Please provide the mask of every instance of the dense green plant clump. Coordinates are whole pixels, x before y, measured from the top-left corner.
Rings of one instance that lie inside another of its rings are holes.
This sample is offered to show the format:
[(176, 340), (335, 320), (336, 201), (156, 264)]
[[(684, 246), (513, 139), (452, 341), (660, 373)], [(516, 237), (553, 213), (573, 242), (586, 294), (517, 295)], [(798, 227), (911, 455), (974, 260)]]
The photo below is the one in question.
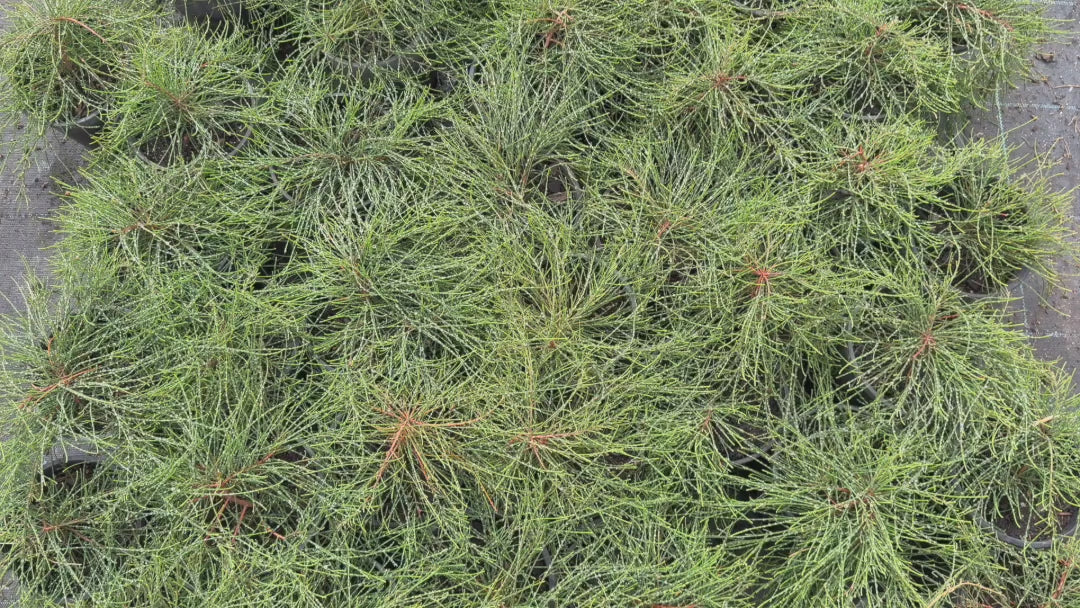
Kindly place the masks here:
[(81, 179), (66, 186), (52, 285), (29, 279), (26, 314), (8, 319), (4, 330), (0, 459), (0, 566), (17, 582), (21, 606), (231, 606), (1030, 607), (1072, 606), (1080, 602), (1074, 533), (1080, 508), (1080, 404), (1060, 369), (1036, 359), (1005, 310), (1007, 285), (1028, 275), (1054, 280), (1051, 256), (1064, 253), (1067, 196), (1048, 187), (1045, 166), (1017, 164), (1003, 146), (948, 131), (941, 121), (1022, 72), (1030, 46), (1050, 32), (1034, 7), (1014, 0), (727, 0), (424, 0), (185, 2), (186, 23), (164, 6), (133, 1), (29, 0), (15, 7), (2, 48), (6, 116), (26, 115), (39, 129), (99, 110), (103, 119)]

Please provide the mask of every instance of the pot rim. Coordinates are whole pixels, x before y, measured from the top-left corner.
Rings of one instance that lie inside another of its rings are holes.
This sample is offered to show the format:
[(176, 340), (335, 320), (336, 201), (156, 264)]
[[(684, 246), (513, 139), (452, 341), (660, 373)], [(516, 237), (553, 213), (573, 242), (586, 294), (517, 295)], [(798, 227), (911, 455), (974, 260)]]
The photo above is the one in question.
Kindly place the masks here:
[(1021, 549), (1029, 548), (1035, 550), (1049, 550), (1056, 544), (1075, 535), (1080, 521), (1080, 507), (1072, 506), (1071, 511), (1072, 515), (1070, 523), (1063, 529), (1053, 534), (1050, 539), (1034, 541), (1011, 535), (994, 523), (986, 519), (978, 509), (973, 512), (972, 517), (975, 524), (980, 528), (986, 531), (993, 531), (998, 540)]

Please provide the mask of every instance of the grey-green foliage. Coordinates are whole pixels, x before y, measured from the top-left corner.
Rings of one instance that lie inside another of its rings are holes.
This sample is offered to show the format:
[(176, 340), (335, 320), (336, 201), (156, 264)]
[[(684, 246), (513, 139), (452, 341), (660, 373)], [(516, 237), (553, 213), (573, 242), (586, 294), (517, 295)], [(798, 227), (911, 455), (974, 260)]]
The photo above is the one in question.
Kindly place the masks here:
[(233, 153), (250, 140), (252, 126), (259, 118), (257, 107), (261, 100), (255, 48), (251, 37), (236, 32), (208, 39), (196, 26), (179, 26), (161, 30), (151, 29), (140, 39), (129, 68), (120, 77), (115, 116), (107, 137), (111, 148), (133, 147), (154, 163), (164, 165), (186, 161), (200, 155), (218, 153)]
[(50, 0), (46, 2), (29, 1), (8, 3), (3, 9), (10, 24), (0, 43), (0, 63), (3, 80), (0, 84), (0, 101), (5, 109), (0, 123), (9, 128), (17, 124), (25, 131), (17, 139), (22, 146), (12, 150), (21, 176), (34, 146), (39, 145), (50, 125), (62, 125), (111, 111), (116, 98), (116, 89), (138, 41), (145, 30), (154, 28), (160, 13), (154, 4), (146, 0), (102, 1), (96, 0)]
[[(18, 574), (25, 605), (161, 606), (830, 606), (1068, 605), (1076, 596), (1071, 542), (1020, 551), (998, 540), (991, 524), (1028, 518), (1052, 533), (1077, 506), (1076, 406), (1063, 371), (1040, 361), (1001, 311), (1003, 289), (1022, 267), (1053, 280), (1051, 256), (1066, 252), (1065, 196), (1050, 189), (1044, 171), (1029, 175), (1000, 146), (934, 135), (939, 117), (977, 99), (975, 89), (1020, 75), (1020, 60), (1048, 25), (1020, 3), (604, 1), (264, 2), (216, 28), (159, 23), (145, 28), (117, 76), (106, 132), (79, 181), (65, 187), (53, 286), (32, 282), (27, 313), (7, 320), (1, 342), (0, 567)], [(109, 457), (88, 484), (59, 489), (41, 478), (41, 455), (55, 444), (89, 444)]]

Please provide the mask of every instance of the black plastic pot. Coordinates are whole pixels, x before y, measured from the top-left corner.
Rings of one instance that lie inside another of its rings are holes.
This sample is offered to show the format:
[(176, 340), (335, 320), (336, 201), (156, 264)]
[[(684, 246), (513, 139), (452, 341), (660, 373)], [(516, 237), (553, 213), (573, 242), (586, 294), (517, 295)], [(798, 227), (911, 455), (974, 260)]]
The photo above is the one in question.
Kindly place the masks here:
[[(740, 469), (760, 468), (766, 465), (769, 457), (778, 445), (778, 440), (770, 438), (766, 428), (753, 426), (746, 423), (736, 426), (743, 431), (741, 445), (732, 445), (716, 428), (712, 430), (715, 444), (721, 453), (732, 467)], [(770, 410), (773, 415), (778, 415), (779, 405), (774, 399), (770, 399)]]
[(297, 199), (293, 194), (283, 187), (275, 170), (271, 167), (269, 170), (269, 174), (271, 181), (275, 188), (285, 200), (291, 203), (296, 203)]
[[(1022, 549), (1029, 549), (1042, 551), (1051, 549), (1055, 544), (1075, 535), (1077, 530), (1078, 520), (1080, 520), (1080, 508), (1069, 506), (1067, 511), (1062, 512), (1068, 514), (1069, 518), (1060, 531), (1054, 534), (1051, 538), (1039, 540), (1031, 540), (1025, 537), (1018, 536), (1008, 531), (996, 522), (991, 522), (981, 513), (977, 510), (973, 515), (974, 521), (982, 530), (993, 531), (998, 540), (1009, 545)], [(1020, 524), (1013, 522), (1015, 526), (1019, 528)]]
[(482, 66), (475, 61), (466, 65), (463, 72), (451, 69), (444, 68), (431, 70), (428, 74), (428, 85), (432, 90), (445, 95), (451, 95), (470, 82), (476, 83), (481, 82)]
[(537, 186), (549, 201), (556, 203), (578, 202), (584, 198), (584, 192), (577, 177), (570, 165), (564, 162), (556, 161), (534, 169), (534, 178), (538, 181)]
[(174, 6), (177, 13), (189, 22), (219, 24), (231, 20), (237, 20), (243, 17), (243, 0), (174, 0)]
[(93, 451), (89, 448), (84, 448), (65, 446), (57, 446), (44, 457), (42, 467), (42, 477), (46, 479), (57, 480), (66, 473), (75, 470), (76, 468), (93, 470), (106, 460), (106, 455)]
[(1031, 270), (1025, 267), (1016, 272), (1011, 278), (1009, 282), (1009, 288), (1006, 290), (989, 289), (976, 278), (970, 278), (960, 283), (957, 287), (966, 301), (971, 302), (976, 302), (990, 298), (999, 298), (1008, 296), (1016, 285), (1025, 284), (1031, 280), (1032, 275)]
[(104, 126), (104, 122), (100, 111), (96, 111), (83, 118), (67, 122), (53, 124), (52, 128), (64, 134), (65, 137), (88, 148), (95, 147), (94, 139)]
[(545, 591), (550, 592), (555, 590), (561, 578), (560, 574), (553, 568), (553, 558), (550, 548), (545, 547), (537, 558), (531, 573), (534, 578), (542, 583), (545, 587)]
[(763, 461), (769, 457), (778, 443), (774, 440), (765, 440), (750, 447), (737, 449), (728, 454), (729, 463), (734, 467), (744, 468), (756, 462)]
[[(141, 160), (153, 167), (164, 169), (177, 161), (171, 158), (165, 163), (159, 162), (148, 157), (143, 151), (140, 146), (133, 141), (129, 141), (135, 155)], [(253, 131), (250, 125), (243, 125), (244, 131), (240, 137), (238, 142), (225, 153), (225, 157), (231, 157), (235, 155), (245, 148), (250, 141), (253, 135)], [(239, 99), (241, 105), (245, 104), (253, 106), (259, 105), (264, 100), (257, 96), (255, 85), (249, 80), (244, 83), (249, 96)], [(193, 155), (193, 159), (201, 155), (201, 151)]]

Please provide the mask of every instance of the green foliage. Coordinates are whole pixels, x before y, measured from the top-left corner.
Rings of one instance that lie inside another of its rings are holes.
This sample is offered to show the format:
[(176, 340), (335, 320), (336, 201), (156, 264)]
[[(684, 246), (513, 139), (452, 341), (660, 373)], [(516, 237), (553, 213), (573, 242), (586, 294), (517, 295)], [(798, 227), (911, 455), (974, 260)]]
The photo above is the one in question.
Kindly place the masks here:
[(5, 108), (0, 123), (6, 130), (16, 126), (25, 131), (13, 140), (18, 144), (16, 160), (19, 176), (23, 176), (32, 148), (40, 145), (50, 126), (66, 126), (78, 121), (92, 121), (113, 109), (119, 81), (143, 32), (154, 27), (158, 13), (156, 7), (148, 0), (50, 0), (11, 3), (3, 8), (10, 24), (0, 41), (0, 74), (4, 75), (0, 88), (0, 103)]
[(114, 127), (109, 131), (110, 147), (132, 146), (152, 163), (163, 165), (190, 160), (199, 155), (211, 153), (233, 153), (250, 140), (252, 124), (257, 121), (258, 85), (254, 71), (255, 50), (250, 38), (239, 33), (207, 40), (198, 29), (184, 26), (147, 32), (148, 40), (141, 41), (121, 82)]
[[(0, 339), (0, 568), (19, 578), (21, 605), (152, 606), (829, 606), (1066, 606), (1077, 600), (1072, 527), (1080, 500), (1076, 399), (1062, 370), (1039, 361), (1002, 309), (1008, 284), (1024, 271), (1054, 280), (1052, 257), (1066, 253), (1065, 196), (1049, 187), (1044, 158), (1019, 166), (1007, 149), (947, 132), (940, 119), (1021, 73), (1021, 59), (1049, 26), (1021, 3), (599, 1), (260, 2), (216, 24), (168, 24), (141, 5), (110, 4), (115, 24), (145, 23), (117, 49), (98, 47), (86, 28), (49, 16), (49, 28), (118, 58), (100, 87), (111, 111), (82, 177), (65, 187), (52, 285), (29, 279), (26, 314), (6, 319)], [(0, 66), (60, 84), (45, 40), (31, 50), (5, 47)], [(102, 457), (89, 475), (55, 479), (48, 466), (87, 452)], [(67, 0), (26, 4), (15, 12), (20, 29), (56, 7), (94, 8)], [(33, 98), (51, 109), (72, 104), (78, 88)], [(4, 112), (25, 109), (9, 96)]]

